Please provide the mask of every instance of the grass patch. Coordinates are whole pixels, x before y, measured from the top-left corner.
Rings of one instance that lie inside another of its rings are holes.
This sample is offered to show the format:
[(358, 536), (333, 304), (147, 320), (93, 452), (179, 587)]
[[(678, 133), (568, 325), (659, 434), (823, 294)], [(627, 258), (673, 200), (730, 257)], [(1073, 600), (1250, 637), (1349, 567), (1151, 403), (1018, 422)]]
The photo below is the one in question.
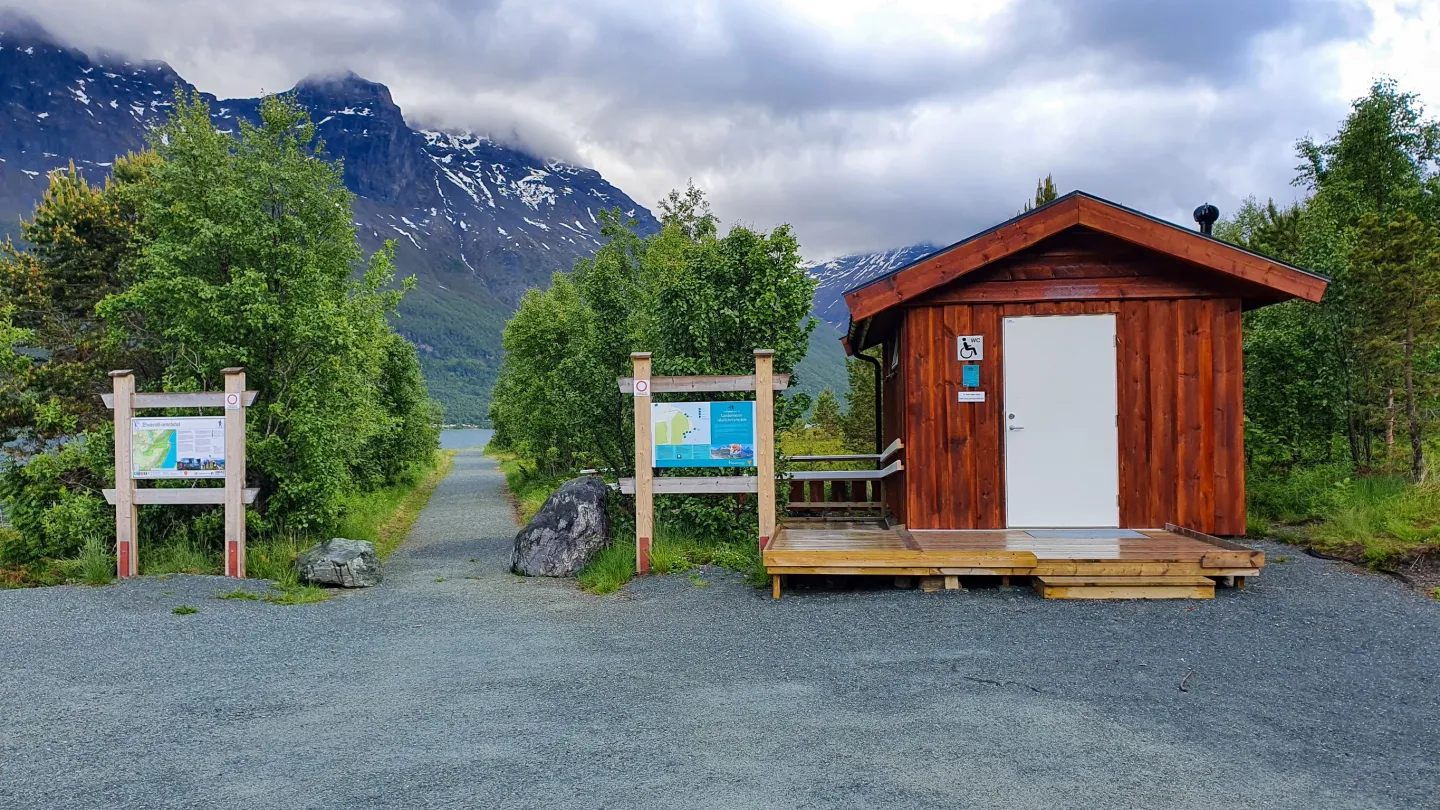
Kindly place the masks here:
[[(658, 524), (651, 549), (651, 571), (656, 574), (671, 574), (690, 573), (692, 582), (698, 587), (709, 585), (694, 569), (708, 565), (736, 570), (746, 575), (747, 582), (757, 587), (769, 584), (757, 545), (747, 542), (715, 542), (673, 525)], [(603, 550), (578, 574), (577, 579), (582, 588), (596, 594), (612, 593), (620, 589), (636, 575), (634, 542), (628, 540), (615, 542)]]
[(1286, 542), (1312, 548), (1378, 568), (1390, 568), (1405, 560), (1428, 554), (1440, 554), (1440, 486), (1432, 482), (1415, 486), (1402, 476), (1391, 474), (1352, 476), (1340, 465), (1324, 465), (1297, 471), (1292, 474), (1271, 478), (1251, 473), (1249, 487), (1251, 517), (1246, 526), (1262, 522), (1271, 530), (1264, 533)]
[(225, 600), (240, 600), (257, 601), (261, 599), (262, 595), (257, 592), (238, 588), (229, 592), (217, 594), (215, 598)]
[(326, 601), (331, 598), (330, 592), (318, 586), (306, 584), (273, 589), (265, 594), (264, 598), (266, 602), (279, 605), (294, 605), (311, 604)]
[(601, 550), (591, 562), (577, 574), (577, 581), (584, 590), (601, 595), (617, 591), (636, 575), (634, 542), (627, 540), (614, 542)]
[(194, 574), (217, 575), (223, 572), (223, 566), (219, 554), (209, 552), (191, 540), (187, 538), (163, 544), (152, 545), (150, 549), (142, 548), (139, 557), (143, 574), (148, 575), (171, 574)]
[(191, 615), (199, 612), (198, 609), (188, 605), (181, 605), (172, 609), (172, 614), (179, 615)]
[(343, 509), (344, 517), (337, 528), (336, 536), (371, 542), (382, 561), (403, 541), (437, 486), (452, 471), (456, 450), (438, 451), (432, 465), (414, 470), (407, 480), (385, 488), (357, 494), (348, 499)]

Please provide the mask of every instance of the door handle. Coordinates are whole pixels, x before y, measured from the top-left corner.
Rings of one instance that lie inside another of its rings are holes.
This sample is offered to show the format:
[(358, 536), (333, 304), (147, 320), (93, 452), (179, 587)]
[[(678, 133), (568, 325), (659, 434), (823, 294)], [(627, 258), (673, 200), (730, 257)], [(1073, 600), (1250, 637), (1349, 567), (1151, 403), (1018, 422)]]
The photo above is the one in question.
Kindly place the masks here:
[(1023, 426), (1009, 425), (1007, 430), (1014, 431), (1023, 430), (1024, 428)]

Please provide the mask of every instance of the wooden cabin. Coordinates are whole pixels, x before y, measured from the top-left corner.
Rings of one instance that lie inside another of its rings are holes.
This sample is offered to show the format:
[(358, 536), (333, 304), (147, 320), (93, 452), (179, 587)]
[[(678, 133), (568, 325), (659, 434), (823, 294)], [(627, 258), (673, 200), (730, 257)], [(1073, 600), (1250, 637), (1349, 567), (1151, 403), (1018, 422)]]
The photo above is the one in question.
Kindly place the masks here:
[(1318, 302), (1328, 283), (1320, 276), (1081, 192), (1074, 192), (845, 293), (852, 320), (846, 340), (850, 353), (883, 345), (881, 405), (885, 443), (900, 438), (906, 449), (903, 480), (885, 488), (887, 504), (895, 519), (913, 529), (995, 529), (1017, 527), (1157, 527), (1175, 523), (1208, 534), (1245, 534), (1241, 312), (1294, 298)]
[[(881, 346), (880, 446), (903, 447), (902, 459), (869, 482), (887, 518), (871, 525), (789, 518), (763, 553), (778, 595), (781, 574), (885, 573), (940, 578), (951, 588), (965, 575), (1029, 575), (1045, 596), (1212, 596), (1214, 579), (1258, 575), (1264, 555), (1213, 535), (1243, 535), (1246, 529), (1243, 436), (1242, 311), (1294, 299), (1318, 302), (1328, 285), (1323, 277), (1087, 194), (1074, 192), (846, 292), (851, 321), (845, 340), (849, 354)], [(822, 492), (823, 485), (798, 480), (791, 491)]]

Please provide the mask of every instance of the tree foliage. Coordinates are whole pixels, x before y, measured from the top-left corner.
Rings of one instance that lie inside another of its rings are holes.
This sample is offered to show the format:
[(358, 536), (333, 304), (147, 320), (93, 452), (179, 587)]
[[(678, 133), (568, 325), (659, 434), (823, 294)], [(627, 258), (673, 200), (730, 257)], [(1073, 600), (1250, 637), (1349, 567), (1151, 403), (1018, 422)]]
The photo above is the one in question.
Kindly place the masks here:
[[(1429, 316), (1437, 290), (1430, 287), (1427, 242), (1440, 220), (1440, 174), (1436, 163), (1440, 126), (1426, 117), (1420, 101), (1388, 80), (1376, 82), (1366, 95), (1356, 100), (1335, 135), (1321, 142), (1307, 137), (1298, 142), (1297, 182), (1309, 195), (1289, 208), (1252, 200), (1217, 226), (1217, 237), (1329, 276), (1330, 286), (1320, 307), (1298, 302), (1263, 308), (1245, 315), (1246, 444), (1252, 463), (1289, 465), (1329, 460), (1338, 443), (1354, 468), (1364, 470), (1387, 463), (1398, 423), (1417, 423), (1406, 414), (1416, 411), (1422, 432), (1433, 403), (1426, 372), (1436, 361)], [(1424, 473), (1421, 451), (1413, 441), (1407, 465), (1416, 477)]]
[[(875, 365), (853, 357), (846, 360), (849, 390), (845, 397), (847, 406), (840, 426), (845, 446), (853, 452), (879, 452), (882, 448), (876, 447), (875, 419), (877, 404), (875, 393)], [(866, 351), (867, 356), (878, 358), (879, 348)]]
[(842, 414), (838, 400), (831, 389), (826, 387), (821, 392), (817, 398), (812, 411), (812, 420), (816, 429), (825, 437), (839, 437), (842, 433)]
[[(50, 188), (21, 232), (30, 248), (5, 247), (0, 280), (12, 305), (12, 341), (25, 340), (43, 362), (6, 370), (0, 395), (6, 438), (19, 438), (27, 450), (3, 472), (0, 495), (10, 512), (30, 516), (22, 557), (64, 550), (93, 511), (75, 497), (93, 498), (112, 473), (95, 459), (109, 453), (108, 412), (99, 410), (99, 393), (109, 389), (105, 371), (120, 364), (135, 369), (142, 389), (219, 390), (225, 367), (245, 366), (248, 386), (259, 393), (247, 419), (248, 482), (262, 491), (250, 524), (256, 532), (317, 532), (335, 523), (344, 497), (356, 489), (394, 482), (434, 452), (439, 415), (426, 393), (413, 346), (394, 333), (388, 321), (409, 283), (397, 284), (390, 246), (367, 259), (360, 251), (339, 166), (327, 160), (306, 112), (289, 96), (262, 99), (258, 122), (241, 121), (237, 135), (215, 131), (204, 99), (177, 92), (169, 121), (153, 130), (150, 151), (119, 160), (105, 188), (92, 187), (72, 169), (51, 175)], [(195, 526), (215, 528), (210, 515), (196, 511)]]
[[(551, 474), (563, 474), (593, 464), (626, 476), (633, 472), (633, 396), (620, 393), (614, 380), (631, 374), (631, 352), (651, 351), (655, 375), (753, 374), (755, 348), (773, 348), (776, 372), (791, 373), (803, 357), (815, 322), (809, 316), (815, 283), (803, 270), (796, 241), (784, 225), (767, 234), (736, 225), (722, 236), (703, 194), (692, 186), (660, 202), (662, 231), (641, 239), (618, 210), (602, 213), (602, 235), (608, 240), (592, 258), (579, 261), (571, 275), (556, 273), (548, 290), (530, 290), (506, 326), (503, 341), (505, 354), (490, 410), (497, 443)], [(780, 397), (776, 401), (777, 431), (794, 423), (809, 406), (808, 397)], [(685, 499), (688, 518), (704, 521), (710, 515), (697, 499)]]
[(1058, 199), (1058, 193), (1051, 174), (1047, 174), (1043, 180), (1037, 180), (1037, 185), (1033, 200), (1025, 202), (1021, 212), (1025, 213)]

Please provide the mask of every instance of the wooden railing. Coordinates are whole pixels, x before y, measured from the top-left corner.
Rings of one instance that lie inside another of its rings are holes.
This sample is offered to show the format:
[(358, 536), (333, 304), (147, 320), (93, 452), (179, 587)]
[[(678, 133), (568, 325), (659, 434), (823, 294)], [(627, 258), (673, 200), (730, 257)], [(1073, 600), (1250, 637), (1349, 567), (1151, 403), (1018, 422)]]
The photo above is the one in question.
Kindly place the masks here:
[(804, 513), (872, 515), (884, 513), (884, 488), (886, 479), (904, 469), (902, 461), (894, 457), (903, 450), (903, 443), (897, 439), (881, 453), (819, 456), (794, 456), (789, 459), (792, 464), (808, 464), (864, 462), (873, 463), (877, 469), (863, 470), (798, 470), (790, 473), (789, 495), (786, 508), (791, 513)]

